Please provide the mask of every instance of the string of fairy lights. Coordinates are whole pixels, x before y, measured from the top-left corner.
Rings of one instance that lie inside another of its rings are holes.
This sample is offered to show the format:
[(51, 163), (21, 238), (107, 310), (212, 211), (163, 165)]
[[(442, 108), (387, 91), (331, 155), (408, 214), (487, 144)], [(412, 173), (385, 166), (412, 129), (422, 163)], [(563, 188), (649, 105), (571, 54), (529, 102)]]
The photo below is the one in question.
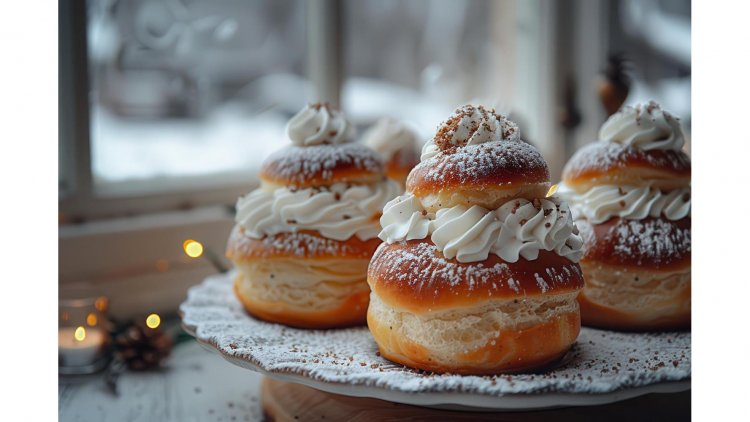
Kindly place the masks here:
[[(220, 272), (226, 272), (227, 270), (214, 254), (204, 248), (202, 243), (193, 239), (188, 239), (183, 242), (182, 247), (185, 254), (189, 257), (195, 259), (201, 258), (205, 254), (213, 266)], [(74, 338), (77, 342), (82, 342), (86, 340), (87, 334), (87, 328), (96, 327), (99, 322), (97, 315), (92, 311), (85, 317), (85, 325), (80, 325), (76, 327), (73, 334)], [(161, 316), (157, 313), (150, 313), (145, 319), (145, 326), (151, 329), (157, 329), (161, 324)], [(106, 309), (108, 300), (104, 297), (100, 297), (95, 303), (95, 307), (100, 313)], [(67, 321), (70, 315), (66, 312), (61, 315), (62, 321)], [(157, 262), (157, 268), (159, 263), (162, 259)]]
[[(156, 313), (151, 313), (146, 317), (145, 322), (146, 326), (151, 329), (156, 329), (160, 326), (161, 322), (161, 317)], [(86, 327), (82, 325), (76, 328), (74, 332), (74, 337), (76, 341), (83, 342), (86, 338)], [(92, 313), (87, 316), (86, 323), (89, 327), (95, 327), (97, 324), (97, 317)]]

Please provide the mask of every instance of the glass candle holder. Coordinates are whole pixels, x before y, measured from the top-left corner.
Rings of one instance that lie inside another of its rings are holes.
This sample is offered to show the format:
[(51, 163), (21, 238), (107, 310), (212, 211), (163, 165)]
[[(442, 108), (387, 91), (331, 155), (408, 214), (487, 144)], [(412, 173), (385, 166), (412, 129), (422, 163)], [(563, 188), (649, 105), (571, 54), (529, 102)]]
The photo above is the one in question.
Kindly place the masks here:
[(61, 287), (59, 299), (59, 337), (58, 342), (59, 374), (87, 374), (97, 372), (106, 366), (109, 358), (108, 349), (109, 343), (108, 320), (107, 315), (108, 301), (106, 297), (96, 295), (92, 289), (87, 287)]

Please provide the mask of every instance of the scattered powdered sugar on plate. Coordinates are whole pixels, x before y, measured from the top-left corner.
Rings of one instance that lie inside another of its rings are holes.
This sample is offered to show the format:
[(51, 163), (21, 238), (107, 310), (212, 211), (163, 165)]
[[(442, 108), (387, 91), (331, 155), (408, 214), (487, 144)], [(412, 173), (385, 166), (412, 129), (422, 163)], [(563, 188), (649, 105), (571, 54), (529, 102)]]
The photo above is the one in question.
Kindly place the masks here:
[(366, 327), (332, 330), (302, 330), (265, 322), (249, 317), (232, 292), (232, 273), (210, 277), (201, 284), (190, 289), (187, 300), (180, 307), (184, 326), (201, 342), (209, 345), (231, 360), (241, 360), (243, 365), (273, 375), (294, 375), (318, 382), (370, 387), (404, 393), (459, 393), (499, 397), (510, 394), (545, 393), (601, 394), (629, 388), (642, 387), (664, 382), (689, 380), (691, 375), (690, 332), (652, 333), (619, 333), (583, 327), (576, 344), (557, 367), (535, 373), (488, 376), (465, 376), (449, 374), (435, 374), (409, 369), (380, 357), (375, 343)]

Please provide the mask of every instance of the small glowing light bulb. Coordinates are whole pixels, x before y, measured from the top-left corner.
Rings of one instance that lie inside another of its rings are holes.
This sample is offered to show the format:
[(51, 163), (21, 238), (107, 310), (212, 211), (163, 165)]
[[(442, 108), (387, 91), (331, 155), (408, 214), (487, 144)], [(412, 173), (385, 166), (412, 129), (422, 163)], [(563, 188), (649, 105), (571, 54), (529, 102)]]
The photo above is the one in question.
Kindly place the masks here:
[(84, 340), (86, 336), (86, 331), (84, 327), (80, 326), (75, 330), (74, 337), (79, 342)]
[(148, 328), (154, 329), (160, 326), (160, 318), (158, 314), (152, 313), (146, 318), (146, 324)]
[(89, 313), (86, 318), (86, 321), (89, 326), (96, 326), (96, 325), (98, 321), (97, 316), (93, 313)]
[(200, 257), (203, 253), (203, 246), (201, 243), (191, 239), (187, 239), (183, 244), (183, 248), (185, 252), (188, 256), (192, 258), (196, 258)]

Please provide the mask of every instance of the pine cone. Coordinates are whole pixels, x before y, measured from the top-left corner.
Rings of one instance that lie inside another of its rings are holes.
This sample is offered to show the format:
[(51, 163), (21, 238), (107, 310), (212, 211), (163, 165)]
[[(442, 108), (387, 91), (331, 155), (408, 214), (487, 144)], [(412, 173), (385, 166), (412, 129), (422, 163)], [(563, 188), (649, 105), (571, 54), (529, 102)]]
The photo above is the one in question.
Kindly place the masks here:
[(130, 370), (146, 370), (158, 367), (170, 353), (173, 345), (171, 337), (159, 329), (151, 329), (142, 324), (136, 323), (132, 323), (122, 332), (115, 336), (115, 357), (125, 363)]

